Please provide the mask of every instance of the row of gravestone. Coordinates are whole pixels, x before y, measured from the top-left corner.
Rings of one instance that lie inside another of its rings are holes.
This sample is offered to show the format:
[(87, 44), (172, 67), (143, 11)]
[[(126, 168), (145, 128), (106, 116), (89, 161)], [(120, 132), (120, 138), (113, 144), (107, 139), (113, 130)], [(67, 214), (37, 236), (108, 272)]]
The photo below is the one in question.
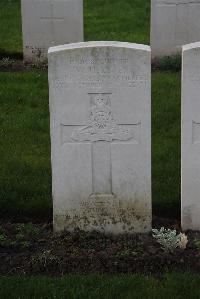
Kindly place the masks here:
[[(21, 0), (23, 36), (24, 60), (33, 62), (45, 60), (47, 56), (47, 51), (49, 47), (64, 44), (83, 41), (84, 37), (83, 30), (83, 0)], [(199, 41), (200, 39), (200, 0), (151, 0), (151, 41), (152, 57), (175, 54), (180, 52), (182, 45)]]
[[(151, 51), (149, 46), (118, 42), (85, 42), (49, 48), (49, 79), (52, 161), (54, 227), (55, 231), (70, 230), (78, 228), (88, 231), (93, 230), (98, 230), (111, 233), (136, 232), (147, 232), (151, 230), (151, 88)], [(183, 46), (182, 88), (182, 229), (200, 230), (200, 42)]]

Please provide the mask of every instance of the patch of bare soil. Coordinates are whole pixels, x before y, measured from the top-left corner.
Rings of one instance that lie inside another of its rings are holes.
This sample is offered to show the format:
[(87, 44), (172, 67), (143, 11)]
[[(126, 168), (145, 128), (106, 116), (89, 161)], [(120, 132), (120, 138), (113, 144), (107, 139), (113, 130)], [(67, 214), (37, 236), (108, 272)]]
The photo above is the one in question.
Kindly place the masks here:
[[(186, 250), (177, 249), (173, 253), (165, 252), (152, 236), (152, 233), (147, 234), (117, 235), (119, 236), (107, 235), (97, 232), (86, 233), (78, 230), (72, 233), (67, 232), (60, 234), (53, 234), (51, 223), (36, 224), (26, 223), (19, 224), (6, 222), (0, 224), (0, 275), (17, 274), (29, 274), (33, 275), (40, 274), (51, 275), (78, 274), (87, 274), (102, 273), (111, 274), (128, 273), (153, 274), (160, 277), (165, 271), (185, 271), (200, 272), (200, 233), (196, 232), (188, 232), (189, 243)], [(164, 226), (170, 228), (180, 229), (180, 224), (175, 221), (157, 218), (154, 221), (154, 227)]]

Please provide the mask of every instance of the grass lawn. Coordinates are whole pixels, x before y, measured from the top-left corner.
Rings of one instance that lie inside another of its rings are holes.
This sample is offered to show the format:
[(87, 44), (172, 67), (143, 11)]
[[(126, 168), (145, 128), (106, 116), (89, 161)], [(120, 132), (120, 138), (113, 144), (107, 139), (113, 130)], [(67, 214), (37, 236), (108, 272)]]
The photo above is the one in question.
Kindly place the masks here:
[(83, 277), (75, 276), (71, 276), (60, 278), (32, 277), (0, 277), (0, 298), (7, 299), (12, 299), (16, 298), (25, 299), (57, 299), (122, 299), (200, 299), (200, 275), (182, 274), (167, 274), (163, 280), (157, 280), (151, 277), (131, 276), (88, 276)]
[(1, 57), (6, 56), (4, 57), (11, 56), (17, 56), (22, 53), (22, 48), (21, 19), (20, 4), (20, 0), (0, 0), (0, 29), (1, 27), (0, 34), (0, 55)]
[(27, 215), (28, 216), (38, 216), (49, 215), (51, 212), (51, 183), (50, 160), (49, 120), (48, 103), (48, 90), (47, 73), (36, 72), (6, 73), (0, 73), (0, 101), (1, 105), (0, 122), (0, 138), (3, 142), (0, 143), (1, 166), (0, 171), (0, 215), (13, 216)]
[(133, 42), (138, 43), (149, 44), (150, 34), (150, 0), (84, 0), (84, 13), (85, 35), (85, 40), (113, 40)]
[[(116, 40), (125, 41), (148, 44), (149, 43), (150, 19), (150, 0), (84, 0), (84, 16), (85, 40)], [(15, 56), (22, 52), (21, 21), (20, 0), (0, 0), (0, 56)]]
[[(21, 219), (25, 216), (45, 218), (51, 216), (52, 210), (51, 187), (50, 147), (49, 128), (48, 91), (47, 72), (33, 70), (28, 72), (0, 72), (0, 155), (1, 159), (0, 176), (0, 217), (12, 217)], [(16, 298), (25, 299), (32, 298), (103, 299), (132, 299), (136, 298), (155, 299), (200, 299), (200, 275), (180, 274), (167, 274), (161, 281), (151, 277), (133, 276), (71, 276), (59, 278), (35, 277), (0, 277), (0, 298), (9, 299)], [(177, 217), (180, 213), (180, 72), (156, 72), (152, 74), (152, 136), (153, 212), (160, 216), (170, 216)], [(150, 14), (150, 0), (84, 0), (84, 12), (85, 40), (118, 40), (149, 44)], [(20, 0), (0, 0), (0, 57), (19, 57), (22, 53), (21, 21), (20, 10)]]
[[(49, 216), (51, 213), (51, 180), (50, 157), (49, 122), (48, 99), (48, 87), (47, 76), (46, 72), (31, 71), (33, 72), (9, 73), (0, 73), (0, 101), (1, 105), (0, 124), (0, 138), (3, 142), (0, 143), (1, 166), (0, 171), (0, 216), (18, 216), (22, 215), (37, 216)], [(152, 147), (153, 153), (153, 196), (154, 208), (156, 212), (164, 216), (167, 214), (176, 216), (180, 211), (179, 203), (180, 201), (180, 73), (154, 72), (153, 77), (152, 115), (153, 139)]]
[[(52, 208), (51, 199), (51, 180), (50, 157), (49, 122), (47, 73), (34, 70), (30, 72), (7, 73), (0, 72), (0, 101), (1, 105), (0, 116), (0, 153), (1, 157), (0, 180), (0, 216), (38, 216), (43, 217), (51, 215)], [(154, 212), (162, 216), (177, 216), (180, 212), (180, 72), (153, 72), (152, 103), (152, 143), (153, 163), (152, 167), (153, 173), (153, 202)], [(149, 32), (150, 0), (84, 0), (85, 40), (118, 40), (142, 43), (149, 43)], [(0, 54), (5, 57), (16, 55), (22, 52), (21, 24), (20, 15), (20, 0), (0, 0)]]
[(181, 178), (180, 148), (181, 130), (180, 126), (181, 108), (181, 77), (179, 72), (175, 73), (156, 72), (152, 74), (152, 184), (153, 206), (153, 211), (159, 216), (167, 216), (177, 217), (180, 213), (180, 188)]

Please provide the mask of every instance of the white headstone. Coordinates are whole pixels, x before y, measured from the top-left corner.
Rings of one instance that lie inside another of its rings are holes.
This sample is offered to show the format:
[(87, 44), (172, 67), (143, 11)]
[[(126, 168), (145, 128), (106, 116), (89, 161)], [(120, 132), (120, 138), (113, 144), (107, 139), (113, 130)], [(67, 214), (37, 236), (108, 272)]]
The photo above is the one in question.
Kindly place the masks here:
[(79, 42), (83, 41), (83, 0), (21, 0), (22, 21), (23, 41), (24, 60), (34, 62), (47, 60), (48, 47), (75, 42)]
[(152, 0), (151, 9), (151, 48), (153, 57), (158, 56), (172, 55), (174, 54), (181, 53), (182, 45), (190, 43), (200, 41), (200, 0)]
[(182, 77), (182, 228), (185, 230), (189, 229), (196, 230), (200, 230), (200, 42), (183, 46)]
[(114, 233), (131, 232), (145, 232), (151, 230), (151, 87), (151, 55), (149, 46), (117, 42), (88, 42), (49, 48), (49, 76), (51, 128), (53, 189), (54, 213), (54, 231), (71, 230), (77, 227), (87, 231), (96, 230)]

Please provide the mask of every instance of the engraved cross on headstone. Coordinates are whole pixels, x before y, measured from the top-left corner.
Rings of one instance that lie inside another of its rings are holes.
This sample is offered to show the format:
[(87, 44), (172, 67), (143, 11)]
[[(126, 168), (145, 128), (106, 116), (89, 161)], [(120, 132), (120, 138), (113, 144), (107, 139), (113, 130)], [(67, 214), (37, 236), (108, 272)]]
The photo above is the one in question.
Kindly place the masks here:
[(180, 47), (184, 44), (191, 42), (190, 34), (190, 26), (189, 24), (191, 16), (190, 16), (193, 12), (193, 10), (190, 13), (190, 9), (194, 4), (195, 6), (193, 9), (197, 9), (196, 8), (196, 5), (200, 6), (200, 2), (198, 2), (194, 0), (189, 1), (187, 0), (179, 0), (175, 1), (171, 0), (163, 0), (162, 2), (158, 2), (158, 6), (170, 7), (174, 7), (174, 10), (171, 10), (171, 14), (172, 12), (174, 16), (174, 25), (175, 23), (174, 30), (175, 30), (174, 35), (176, 46)]
[[(133, 131), (129, 128), (133, 126), (139, 128), (141, 123), (125, 125), (121, 124), (117, 124), (116, 120), (113, 117), (111, 109), (111, 103), (110, 99), (111, 93), (89, 93), (90, 99), (90, 112), (89, 121), (88, 125), (83, 127), (79, 129), (74, 129), (71, 134), (71, 142), (91, 142), (92, 170), (92, 181), (93, 191), (91, 195), (95, 197), (102, 196), (106, 197), (113, 196), (112, 183), (112, 168), (111, 145), (112, 142), (124, 142), (134, 140), (134, 144), (139, 142), (134, 135)], [(61, 124), (61, 128), (64, 129), (67, 125)]]
[(53, 3), (50, 3), (50, 14), (48, 16), (44, 16), (40, 17), (40, 20), (43, 22), (48, 22), (49, 24), (51, 34), (52, 38), (52, 41), (50, 42), (54, 43), (56, 39), (55, 28), (56, 23), (58, 22), (62, 22), (64, 21), (64, 17), (56, 17), (54, 13), (54, 8)]

